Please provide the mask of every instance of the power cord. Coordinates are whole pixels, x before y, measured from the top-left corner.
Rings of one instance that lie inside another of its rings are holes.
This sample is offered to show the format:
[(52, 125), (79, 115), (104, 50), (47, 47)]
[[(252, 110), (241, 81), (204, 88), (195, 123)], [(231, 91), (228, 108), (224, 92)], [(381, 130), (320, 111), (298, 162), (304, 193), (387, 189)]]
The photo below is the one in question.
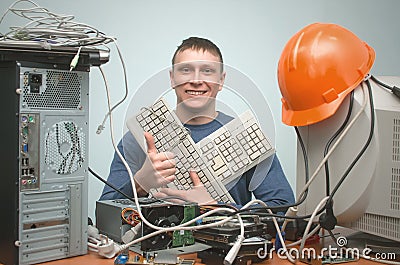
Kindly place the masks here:
[(385, 88), (389, 90), (396, 96), (399, 98), (400, 98), (400, 88), (396, 86), (390, 86), (382, 82), (376, 78), (372, 75), (371, 76), (371, 80), (372, 80), (376, 83), (380, 85), (380, 86)]

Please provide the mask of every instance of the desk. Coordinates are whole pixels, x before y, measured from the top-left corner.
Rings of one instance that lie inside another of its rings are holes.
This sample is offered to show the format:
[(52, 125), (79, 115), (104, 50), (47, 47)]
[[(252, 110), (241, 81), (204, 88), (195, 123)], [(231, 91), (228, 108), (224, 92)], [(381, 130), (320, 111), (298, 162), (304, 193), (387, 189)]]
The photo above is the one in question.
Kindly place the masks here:
[[(41, 263), (41, 265), (112, 265), (114, 260), (115, 259), (109, 259), (103, 258), (97, 255), (97, 253), (88, 251), (90, 252), (86, 255), (80, 256), (54, 261), (49, 262)], [(288, 265), (293, 263), (286, 260), (281, 259), (275, 254), (272, 259), (268, 259), (261, 263), (256, 264), (277, 265)], [(363, 259), (361, 259), (356, 262), (350, 263), (345, 264), (358, 264), (365, 265), (372, 264), (370, 265), (383, 264), (376, 262), (370, 261)], [(196, 254), (188, 254), (181, 257), (189, 259), (195, 259)], [(205, 265), (196, 259), (196, 265)], [(297, 264), (306, 264), (300, 262)]]

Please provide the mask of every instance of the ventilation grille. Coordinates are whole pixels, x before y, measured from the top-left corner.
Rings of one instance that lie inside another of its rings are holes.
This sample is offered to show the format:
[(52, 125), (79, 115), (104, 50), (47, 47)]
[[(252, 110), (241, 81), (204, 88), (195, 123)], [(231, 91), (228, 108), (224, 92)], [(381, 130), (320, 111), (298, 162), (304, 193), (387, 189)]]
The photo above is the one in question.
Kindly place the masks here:
[(46, 135), (45, 150), (45, 162), (54, 173), (64, 175), (73, 173), (81, 167), (85, 157), (85, 136), (81, 129), (79, 129), (74, 122), (68, 121), (64, 121), (53, 125), (51, 129)]
[(391, 193), (390, 191), (391, 197), (391, 209), (396, 210), (400, 210), (400, 169), (398, 168), (392, 168), (392, 174)]
[(393, 153), (392, 158), (394, 162), (400, 162), (400, 119), (394, 119), (393, 124)]
[(400, 240), (400, 218), (396, 218), (387, 216), (375, 215), (376, 214), (365, 213), (360, 219), (355, 222), (351, 224), (352, 227), (358, 230), (369, 233), (384, 237), (395, 240)]
[(78, 109), (81, 105), (81, 78), (76, 72), (47, 70), (43, 76), (43, 83), (39, 91), (35, 93), (31, 93), (29, 82), (29, 72), (24, 72), (23, 85), (23, 93), (22, 104), (29, 108), (50, 109)]

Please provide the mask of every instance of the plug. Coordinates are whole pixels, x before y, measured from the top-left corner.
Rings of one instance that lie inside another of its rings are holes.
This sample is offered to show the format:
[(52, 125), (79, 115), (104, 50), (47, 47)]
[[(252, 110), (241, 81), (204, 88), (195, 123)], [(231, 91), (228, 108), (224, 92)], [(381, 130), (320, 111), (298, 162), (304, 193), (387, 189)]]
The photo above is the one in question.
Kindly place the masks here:
[(107, 258), (112, 258), (118, 253), (122, 250), (121, 249), (118, 244), (114, 243), (114, 241), (110, 239), (106, 238), (106, 239), (107, 240), (103, 241), (97, 245), (98, 253), (98, 254)]
[(141, 223), (140, 223), (133, 227), (124, 234), (121, 239), (122, 239), (122, 243), (123, 242), (126, 244), (132, 241), (136, 237), (138, 233), (141, 229)]
[[(293, 206), (288, 208), (285, 214), (285, 217), (292, 217), (297, 216), (298, 208), (297, 206)], [(287, 223), (293, 221), (288, 218), (286, 218), (282, 226), (281, 231), (285, 231), (287, 225)]]
[(105, 127), (101, 124), (100, 124), (97, 129), (96, 132), (96, 134), (101, 134), (102, 131)]
[(78, 62), (79, 58), (79, 53), (75, 55), (70, 64), (70, 71), (72, 71), (76, 66)]
[(328, 200), (325, 207), (326, 209), (326, 213), (321, 214), (319, 218), (319, 222), (321, 227), (326, 230), (329, 231), (333, 230), (335, 227), (337, 223), (337, 219), (334, 215), (333, 210), (333, 202), (332, 200)]
[(296, 206), (292, 207), (294, 206), (290, 207), (289, 207), (285, 215), (287, 217), (291, 217), (296, 216), (298, 211), (298, 207)]
[(397, 96), (399, 99), (400, 97), (400, 88), (395, 86), (393, 86), (392, 90), (393, 94)]
[(224, 261), (223, 262), (224, 265), (232, 265), (241, 247), (241, 245), (245, 238), (243, 237), (244, 236), (238, 235), (237, 239), (232, 247), (228, 253), (225, 257)]

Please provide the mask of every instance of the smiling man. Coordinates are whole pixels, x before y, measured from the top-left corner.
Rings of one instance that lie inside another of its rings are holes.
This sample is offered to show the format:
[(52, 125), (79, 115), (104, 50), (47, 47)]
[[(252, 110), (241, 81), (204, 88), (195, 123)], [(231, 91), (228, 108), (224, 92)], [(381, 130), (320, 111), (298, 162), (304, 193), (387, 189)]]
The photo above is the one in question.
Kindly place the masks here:
[(208, 42), (208, 40), (197, 38), (189, 38), (178, 48), (173, 57), (172, 62), (173, 67), (170, 73), (171, 85), (175, 90), (177, 98), (177, 103), (176, 114), (184, 124), (204, 124), (213, 120), (217, 117), (216, 104), (215, 100), (218, 93), (223, 87), (225, 76), (223, 69), (222, 55), (217, 47)]
[[(177, 101), (176, 110), (177, 116), (189, 131), (193, 141), (197, 142), (218, 129), (234, 118), (216, 110), (216, 97), (223, 87), (226, 75), (224, 71), (222, 55), (218, 47), (211, 41), (203, 38), (191, 37), (182, 42), (174, 54), (172, 60), (172, 68), (170, 72), (171, 86), (175, 91)], [(151, 188), (159, 188), (174, 179), (176, 161), (173, 154), (169, 152), (157, 152), (152, 135), (148, 133), (144, 134), (147, 144), (147, 154), (143, 150), (129, 131), (118, 144), (118, 148), (123, 155), (127, 153), (129, 147), (130, 165), (135, 181), (135, 185), (140, 196), (145, 196)], [(276, 154), (270, 168), (264, 172), (253, 168), (244, 173), (229, 191), (237, 204), (244, 205), (254, 197), (263, 201), (271, 206), (286, 205), (294, 202), (293, 192), (284, 174)], [(213, 202), (201, 183), (196, 173), (191, 171), (191, 177), (195, 187), (191, 190), (178, 190), (162, 187), (156, 197), (177, 196), (185, 200), (201, 203), (208, 203)], [(115, 155), (110, 168), (109, 181), (129, 196), (133, 196), (132, 187), (128, 173), (120, 158)], [(121, 195), (107, 186), (105, 186), (100, 200), (121, 198)], [(255, 174), (262, 174), (256, 178), (262, 179), (261, 184), (251, 191), (248, 185)]]

